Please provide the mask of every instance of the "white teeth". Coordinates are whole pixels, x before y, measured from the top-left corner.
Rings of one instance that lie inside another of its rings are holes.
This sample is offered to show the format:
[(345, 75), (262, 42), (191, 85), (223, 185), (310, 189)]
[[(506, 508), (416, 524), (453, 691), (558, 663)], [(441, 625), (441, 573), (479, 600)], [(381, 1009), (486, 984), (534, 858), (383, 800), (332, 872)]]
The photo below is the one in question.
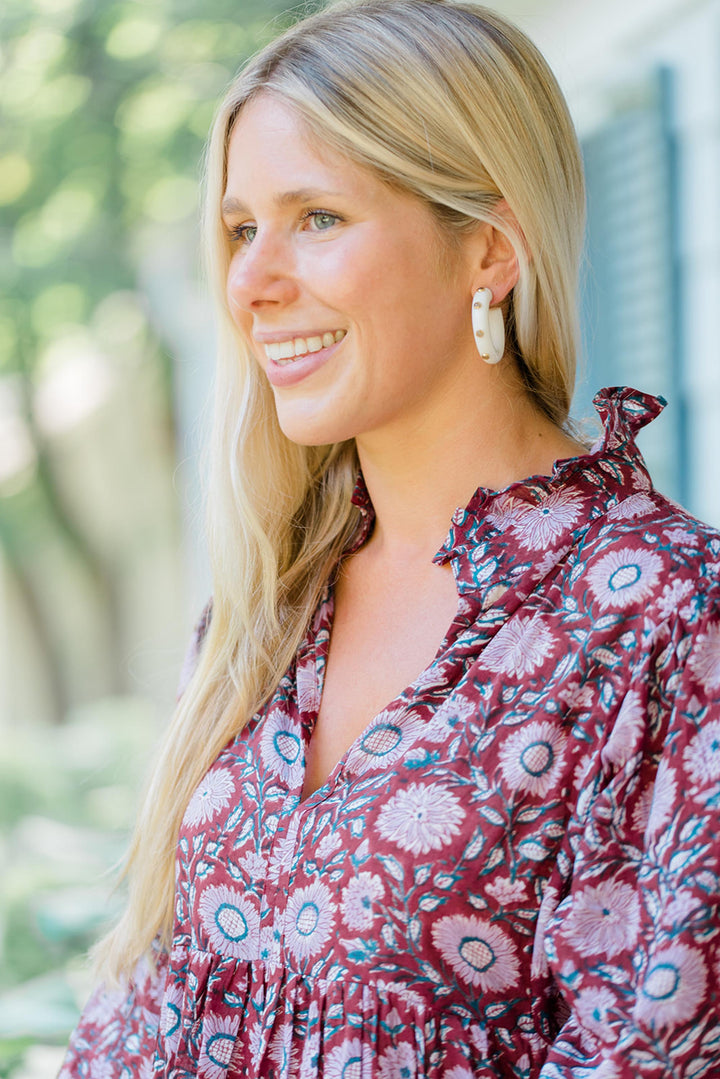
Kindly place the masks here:
[(264, 346), (266, 355), (271, 361), (278, 363), (291, 361), (298, 357), (316, 352), (342, 340), (347, 333), (343, 329), (332, 332), (326, 332), (321, 335), (317, 335), (306, 338), (300, 337), (281, 342), (273, 342)]

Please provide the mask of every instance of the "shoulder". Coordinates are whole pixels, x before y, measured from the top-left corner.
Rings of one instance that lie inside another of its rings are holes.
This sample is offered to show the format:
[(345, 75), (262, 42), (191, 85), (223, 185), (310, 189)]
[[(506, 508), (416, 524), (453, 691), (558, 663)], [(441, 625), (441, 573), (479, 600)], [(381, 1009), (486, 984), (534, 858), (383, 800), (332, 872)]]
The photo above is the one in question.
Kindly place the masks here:
[(720, 617), (720, 531), (698, 520), (671, 500), (650, 487), (631, 494), (615, 503), (586, 530), (577, 551), (577, 575), (589, 589), (595, 607), (601, 611), (622, 611), (639, 615), (649, 624), (661, 624), (678, 617), (689, 626), (706, 620), (707, 616)]

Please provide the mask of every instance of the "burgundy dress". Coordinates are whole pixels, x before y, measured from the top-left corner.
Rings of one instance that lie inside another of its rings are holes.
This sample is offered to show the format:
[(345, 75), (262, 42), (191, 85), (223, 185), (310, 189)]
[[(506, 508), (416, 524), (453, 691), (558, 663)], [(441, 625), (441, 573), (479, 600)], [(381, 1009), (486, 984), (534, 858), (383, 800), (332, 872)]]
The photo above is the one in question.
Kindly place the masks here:
[[(500, 492), (480, 491), (457, 513), (436, 562), (452, 564), (459, 593), (458, 613), (429, 668), (367, 726), (318, 791), (301, 802), (305, 755), (319, 704), (332, 621), (332, 593), (329, 587), (294, 661), (268, 704), (220, 755), (187, 807), (178, 847), (174, 943), (152, 974), (142, 965), (127, 993), (93, 995), (71, 1042), (61, 1079), (148, 1079), (149, 1075), (211, 1079), (481, 1079), (612, 1079), (720, 1076), (718, 870), (720, 858), (720, 536), (654, 491), (633, 438), (636, 430), (659, 412), (662, 404), (633, 390), (613, 390), (597, 397), (606, 435), (589, 455), (556, 464), (553, 475), (520, 482)], [(362, 541), (372, 525), (372, 508), (360, 484), (355, 496), (363, 511)]]

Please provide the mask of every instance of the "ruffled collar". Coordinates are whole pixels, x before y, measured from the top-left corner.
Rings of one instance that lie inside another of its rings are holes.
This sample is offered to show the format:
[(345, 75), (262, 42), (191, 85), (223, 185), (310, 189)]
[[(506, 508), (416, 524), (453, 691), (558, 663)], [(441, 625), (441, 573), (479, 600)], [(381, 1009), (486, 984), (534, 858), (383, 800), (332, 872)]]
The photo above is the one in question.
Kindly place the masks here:
[[(592, 400), (603, 424), (603, 434), (587, 454), (557, 461), (550, 476), (533, 476), (496, 491), (479, 487), (466, 506), (455, 510), (447, 537), (433, 560), (438, 563), (452, 562), (460, 592), (476, 589), (478, 553), (493, 536), (510, 531), (518, 541), (517, 555), (527, 554), (529, 560), (548, 559), (573, 545), (591, 522), (628, 499), (647, 498), (651, 483), (644, 461), (635, 441), (638, 431), (658, 416), (666, 404), (664, 400), (627, 387), (614, 387), (601, 390)], [(356, 551), (368, 538), (374, 522), (374, 508), (360, 472), (351, 499), (360, 511), (360, 523), (346, 554)], [(514, 576), (523, 568), (523, 559), (516, 558)], [(496, 556), (493, 575), (496, 582), (499, 569)]]

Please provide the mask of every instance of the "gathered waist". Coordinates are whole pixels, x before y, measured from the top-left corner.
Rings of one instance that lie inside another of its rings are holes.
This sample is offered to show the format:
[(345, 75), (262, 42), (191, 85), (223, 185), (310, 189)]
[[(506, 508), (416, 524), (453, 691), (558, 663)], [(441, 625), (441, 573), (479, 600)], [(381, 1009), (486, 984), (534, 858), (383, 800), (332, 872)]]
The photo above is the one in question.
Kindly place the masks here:
[[(381, 976), (360, 980), (339, 975), (337, 979), (307, 977), (272, 961), (234, 959), (184, 946), (175, 948), (171, 954), (159, 1028), (155, 1074), (170, 1079), (307, 1079), (321, 1074), (329, 1079), (384, 1079), (397, 1076), (431, 1079), (454, 1073), (458, 1079), (498, 1076), (497, 1027), (491, 1031), (469, 1009), (454, 1002), (452, 985), (417, 986)], [(528, 1025), (528, 1052), (538, 1042)], [(517, 1042), (518, 1026), (516, 1016), (512, 1020), (513, 1041)]]

